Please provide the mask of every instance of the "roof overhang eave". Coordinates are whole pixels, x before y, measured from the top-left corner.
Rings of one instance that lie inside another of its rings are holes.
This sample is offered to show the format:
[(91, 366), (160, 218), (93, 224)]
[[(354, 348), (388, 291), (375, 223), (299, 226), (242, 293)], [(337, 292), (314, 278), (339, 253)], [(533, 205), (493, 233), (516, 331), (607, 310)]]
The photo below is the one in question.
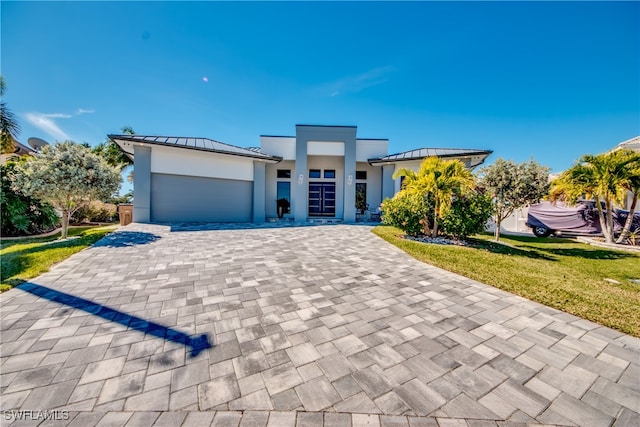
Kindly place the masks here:
[(120, 148), (129, 158), (133, 160), (133, 154), (124, 149), (120, 144), (119, 141), (141, 146), (151, 145), (155, 145), (181, 149), (195, 150), (209, 153), (230, 155), (238, 157), (250, 158), (255, 160), (264, 161), (265, 163), (276, 164), (282, 161), (282, 157), (275, 156), (259, 155), (252, 155), (221, 150), (211, 150), (206, 148), (172, 144), (168, 143), (160, 142), (139, 141), (134, 139), (122, 138), (115, 135), (108, 135), (109, 139), (116, 143)]
[[(378, 158), (368, 159), (367, 161), (371, 166), (411, 161), (420, 160), (424, 159), (428, 157), (435, 157), (433, 156), (414, 156), (412, 157), (391, 159), (387, 158)], [(482, 164), (489, 155), (494, 152), (491, 150), (481, 150), (483, 151), (468, 152), (445, 154), (446, 155), (434, 156), (441, 158), (454, 158), (476, 156), (483, 156), (482, 162), (478, 164)]]

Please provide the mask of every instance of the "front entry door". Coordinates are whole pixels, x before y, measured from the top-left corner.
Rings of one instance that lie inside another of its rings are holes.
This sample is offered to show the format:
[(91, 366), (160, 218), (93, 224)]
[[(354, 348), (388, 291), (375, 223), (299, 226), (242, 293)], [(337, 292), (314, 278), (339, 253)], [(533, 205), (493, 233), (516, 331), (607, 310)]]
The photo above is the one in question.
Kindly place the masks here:
[(335, 183), (319, 182), (309, 182), (309, 201), (308, 205), (309, 211), (309, 216), (318, 216), (335, 217), (335, 193)]

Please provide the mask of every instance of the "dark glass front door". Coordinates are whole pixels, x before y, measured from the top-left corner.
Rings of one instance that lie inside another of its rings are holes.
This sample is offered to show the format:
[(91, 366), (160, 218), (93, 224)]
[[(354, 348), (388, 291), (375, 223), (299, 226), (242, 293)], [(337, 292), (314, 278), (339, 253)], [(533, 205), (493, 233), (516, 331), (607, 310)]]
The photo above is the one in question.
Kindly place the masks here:
[(309, 216), (320, 216), (335, 217), (335, 183), (315, 182), (309, 182), (309, 201), (308, 205), (309, 211)]

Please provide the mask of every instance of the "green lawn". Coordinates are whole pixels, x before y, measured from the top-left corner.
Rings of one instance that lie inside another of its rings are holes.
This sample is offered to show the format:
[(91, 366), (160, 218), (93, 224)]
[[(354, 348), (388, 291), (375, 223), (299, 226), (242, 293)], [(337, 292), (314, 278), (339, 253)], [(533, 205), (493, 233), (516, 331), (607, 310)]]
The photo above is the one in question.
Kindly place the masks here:
[(48, 271), (51, 266), (62, 261), (72, 255), (91, 245), (104, 236), (114, 230), (114, 225), (104, 227), (78, 227), (69, 229), (69, 236), (78, 237), (62, 241), (58, 240), (61, 233), (49, 237), (2, 241), (0, 248), (0, 292), (3, 292), (23, 282)]
[[(629, 279), (640, 279), (640, 253), (611, 250), (579, 243), (569, 239), (502, 236), (503, 245), (490, 241), (493, 236), (481, 235), (469, 240), (475, 246), (467, 247), (426, 244), (403, 239), (401, 230), (388, 226), (379, 226), (374, 229), (374, 233), (421, 261), (459, 274), (609, 327), (640, 337), (640, 284), (634, 283)], [(606, 277), (621, 282), (617, 284), (606, 282)]]

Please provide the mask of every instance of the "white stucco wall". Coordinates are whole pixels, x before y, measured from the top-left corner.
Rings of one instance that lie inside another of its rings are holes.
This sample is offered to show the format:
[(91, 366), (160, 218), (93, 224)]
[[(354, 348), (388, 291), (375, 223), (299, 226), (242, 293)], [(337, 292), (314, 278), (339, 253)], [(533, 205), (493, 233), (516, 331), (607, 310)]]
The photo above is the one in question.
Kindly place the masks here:
[(151, 173), (155, 173), (190, 176), (250, 181), (253, 181), (253, 159), (195, 150), (189, 150), (177, 147), (175, 148), (171, 147), (153, 146), (151, 152)]
[(388, 155), (388, 140), (378, 140), (356, 139), (356, 162), (365, 162), (369, 159), (383, 157)]
[[(422, 160), (413, 160), (400, 162), (394, 164), (394, 175), (397, 170), (402, 169), (409, 169), (417, 172), (419, 170)], [(394, 189), (395, 193), (400, 191), (401, 178), (394, 179)]]
[(265, 136), (261, 136), (260, 139), (262, 152), (268, 154), (281, 157), (285, 160), (295, 160), (296, 154), (296, 137)]
[[(501, 224), (501, 232), (510, 233), (508, 232), (517, 233), (531, 233), (531, 229), (525, 225), (527, 220), (528, 206), (520, 209), (515, 210), (513, 214), (504, 219)], [(486, 227), (487, 231), (493, 232), (495, 229), (495, 217), (491, 217), (488, 221)]]
[(345, 142), (315, 141), (307, 141), (307, 154), (310, 156), (344, 156), (345, 152)]

